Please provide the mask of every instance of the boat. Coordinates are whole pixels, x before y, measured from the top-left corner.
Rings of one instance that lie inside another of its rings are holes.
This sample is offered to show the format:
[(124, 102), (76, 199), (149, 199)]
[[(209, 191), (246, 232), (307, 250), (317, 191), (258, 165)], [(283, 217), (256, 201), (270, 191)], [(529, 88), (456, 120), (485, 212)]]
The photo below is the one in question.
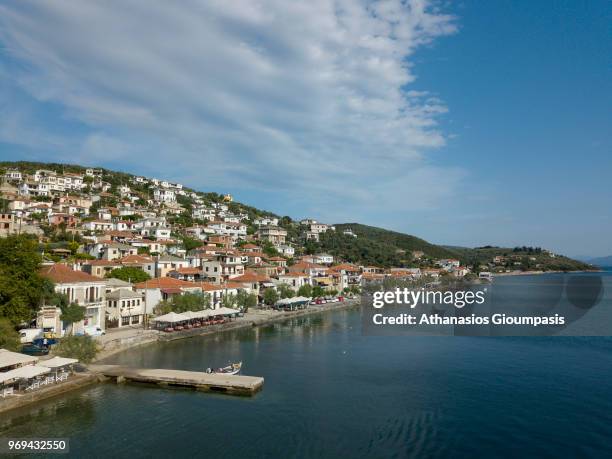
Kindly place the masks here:
[(240, 372), (242, 365), (242, 361), (236, 363), (232, 363), (227, 366), (216, 369), (208, 368), (206, 369), (206, 373), (211, 374), (216, 374), (235, 375)]

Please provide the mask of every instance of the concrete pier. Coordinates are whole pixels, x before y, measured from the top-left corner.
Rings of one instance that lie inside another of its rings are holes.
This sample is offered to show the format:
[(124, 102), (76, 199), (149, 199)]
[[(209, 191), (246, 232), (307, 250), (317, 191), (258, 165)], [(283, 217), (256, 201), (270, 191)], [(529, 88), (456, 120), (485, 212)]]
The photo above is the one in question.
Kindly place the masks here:
[(115, 379), (119, 382), (128, 381), (157, 384), (163, 387), (185, 387), (208, 392), (217, 392), (236, 395), (252, 395), (262, 388), (264, 381), (263, 377), (235, 375), (211, 374), (201, 372), (165, 369), (146, 369), (132, 368), (119, 365), (89, 365), (88, 367), (91, 372)]

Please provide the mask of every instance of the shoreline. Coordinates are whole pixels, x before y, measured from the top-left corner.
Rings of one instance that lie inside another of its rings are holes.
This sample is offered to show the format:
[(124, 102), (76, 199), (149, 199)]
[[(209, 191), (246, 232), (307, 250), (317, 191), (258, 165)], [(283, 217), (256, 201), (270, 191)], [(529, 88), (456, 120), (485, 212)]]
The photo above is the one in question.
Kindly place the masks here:
[[(354, 308), (360, 306), (360, 297), (356, 299), (322, 305), (311, 305), (307, 309), (289, 312), (269, 310), (257, 310), (231, 322), (202, 329), (195, 329), (167, 334), (153, 330), (132, 329), (136, 334), (113, 340), (109, 340), (91, 363), (97, 363), (114, 355), (138, 347), (151, 344), (169, 342), (248, 328), (254, 328), (288, 320), (317, 314)], [(24, 395), (0, 401), (0, 413), (11, 412), (17, 413), (20, 408), (31, 408), (34, 403), (62, 396), (66, 394), (107, 380), (94, 373), (76, 373), (66, 382)]]
[(534, 275), (553, 274), (564, 274), (579, 273), (602, 272), (605, 270), (589, 270), (587, 271), (583, 270), (565, 271), (553, 270), (548, 271), (513, 271), (507, 272), (493, 273), (493, 278), (497, 277), (520, 276)]
[(245, 314), (245, 316), (224, 324), (209, 326), (205, 328), (186, 330), (178, 332), (166, 333), (155, 330), (149, 330), (135, 329), (136, 333), (132, 336), (110, 341), (104, 345), (102, 349), (91, 363), (97, 363), (119, 353), (138, 347), (160, 342), (160, 343), (211, 335), (224, 332), (257, 327), (305, 316), (352, 308), (360, 305), (360, 297), (355, 299), (336, 303), (328, 303), (324, 305), (309, 305), (307, 309), (287, 312), (271, 310), (257, 310)]

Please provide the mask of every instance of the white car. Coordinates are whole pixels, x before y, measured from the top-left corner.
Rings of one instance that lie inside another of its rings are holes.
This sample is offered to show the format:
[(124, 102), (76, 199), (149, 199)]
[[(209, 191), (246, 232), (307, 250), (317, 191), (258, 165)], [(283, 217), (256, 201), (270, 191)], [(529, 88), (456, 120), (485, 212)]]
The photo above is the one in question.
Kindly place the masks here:
[(44, 336), (43, 329), (38, 328), (36, 329), (31, 328), (29, 329), (23, 329), (19, 331), (20, 341), (23, 344), (32, 343), (34, 339), (41, 338)]
[(94, 336), (100, 336), (105, 335), (105, 330), (102, 329), (98, 326), (92, 326), (88, 327), (85, 327), (84, 332), (85, 335)]

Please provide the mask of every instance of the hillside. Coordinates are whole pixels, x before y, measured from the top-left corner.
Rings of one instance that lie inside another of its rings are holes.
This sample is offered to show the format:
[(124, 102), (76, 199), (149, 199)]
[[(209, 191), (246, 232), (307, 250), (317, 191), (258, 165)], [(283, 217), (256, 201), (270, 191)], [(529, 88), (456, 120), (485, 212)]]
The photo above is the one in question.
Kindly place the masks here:
[(609, 256), (593, 258), (592, 258), (586, 261), (591, 264), (602, 267), (608, 267), (612, 266), (612, 255)]
[(552, 253), (539, 247), (513, 247), (515, 248), (489, 246), (475, 248), (453, 247), (452, 250), (456, 252), (461, 260), (468, 266), (476, 266), (485, 264), (494, 261), (494, 271), (509, 270), (534, 270), (557, 271), (577, 271), (593, 269), (592, 265), (560, 255)]
[[(169, 215), (168, 220), (187, 247), (187, 238), (182, 233), (183, 228), (207, 223), (194, 215), (193, 208), (225, 203), (231, 213), (243, 215), (248, 226), (248, 234), (252, 235), (258, 229), (252, 222), (258, 217), (278, 217), (278, 224), (287, 231), (287, 241), (294, 245), (296, 255), (326, 252), (334, 256), (338, 262), (345, 261), (362, 265), (374, 265), (382, 267), (393, 267), (434, 266), (436, 259), (457, 258), (466, 266), (489, 266), (498, 270), (516, 269), (577, 270), (593, 268), (587, 264), (547, 252), (539, 248), (505, 248), (495, 247), (471, 248), (440, 246), (411, 235), (356, 223), (335, 224), (336, 230), (322, 233), (318, 242), (306, 238), (309, 227), (286, 216), (282, 218), (275, 213), (237, 202), (225, 202), (222, 194), (215, 192), (203, 192), (184, 187), (185, 193), (178, 195), (176, 200), (182, 210), (179, 214)], [(115, 207), (122, 198), (119, 189), (128, 184), (138, 206), (150, 201), (153, 187), (150, 182), (138, 183), (135, 175), (97, 167), (102, 183), (108, 184), (109, 190), (101, 200), (93, 205), (91, 210), (97, 210), (101, 205)], [(11, 168), (17, 168), (23, 173), (32, 174), (40, 168), (62, 173), (85, 174), (87, 168), (79, 165), (19, 161), (15, 162), (0, 162), (0, 176)], [(80, 194), (93, 192), (90, 180)], [(492, 264), (493, 257), (503, 257), (503, 262)], [(423, 252), (422, 256), (413, 257), (413, 252)], [(343, 233), (350, 229), (356, 237)], [(275, 248), (267, 247), (272, 254)], [(91, 217), (84, 217), (83, 222)]]
[[(450, 250), (430, 243), (415, 236), (357, 223), (336, 224), (336, 232), (327, 234), (321, 238), (320, 245), (323, 250), (352, 262), (364, 264), (369, 264), (387, 266), (408, 266), (412, 264), (412, 251), (423, 251), (426, 257), (435, 258), (457, 258), (457, 254)], [(358, 237), (344, 235), (343, 230), (351, 229)]]

